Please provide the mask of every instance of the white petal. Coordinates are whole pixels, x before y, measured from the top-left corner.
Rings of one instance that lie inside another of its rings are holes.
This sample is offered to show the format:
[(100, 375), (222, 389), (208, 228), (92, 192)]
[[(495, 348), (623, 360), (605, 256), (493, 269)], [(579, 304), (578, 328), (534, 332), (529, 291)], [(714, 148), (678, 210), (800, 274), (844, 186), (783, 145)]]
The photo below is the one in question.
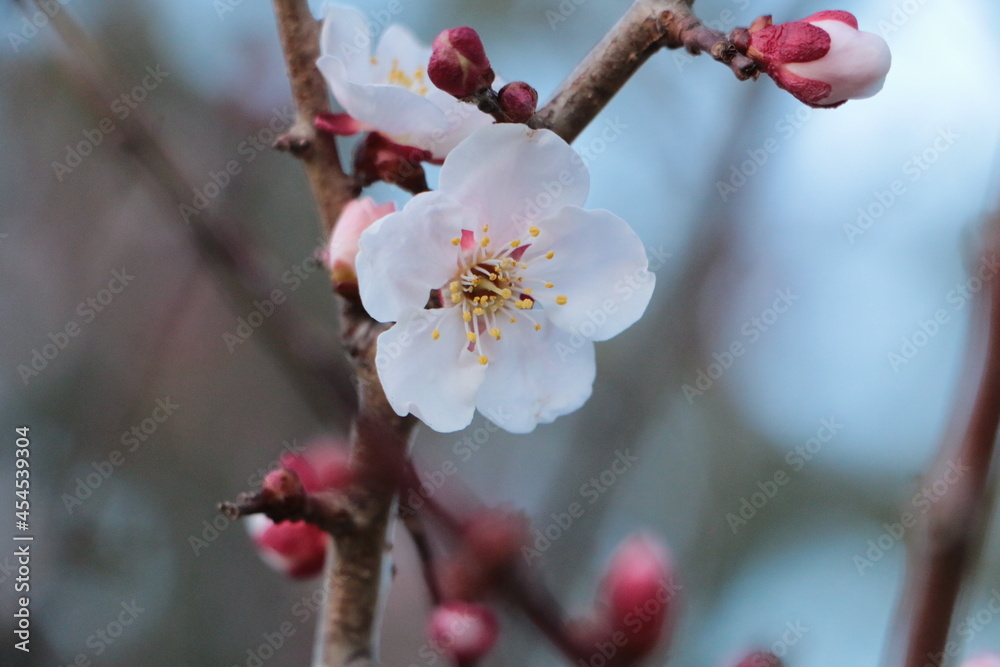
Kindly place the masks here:
[(431, 85), (426, 98), (443, 111), (449, 128), (442, 134), (432, 137), (429, 145), (424, 147), (432, 152), (435, 158), (444, 159), (459, 144), (479, 129), (493, 124), (494, 120), (491, 116), (480, 111), (474, 105), (461, 102), (450, 95)]
[(891, 64), (891, 53), (884, 39), (877, 35), (860, 31), (837, 20), (825, 20), (812, 23), (829, 33), (831, 40), (830, 50), (823, 58), (805, 63), (790, 63), (786, 66), (790, 72), (799, 76), (828, 83), (832, 88), (830, 94), (823, 100), (822, 104), (831, 104), (850, 99), (861, 99), (871, 97), (881, 90)]
[(383, 75), (381, 78), (372, 80), (377, 83), (388, 83), (388, 74), (394, 66), (407, 75), (414, 78), (419, 69), (423, 71), (423, 80), (430, 86), (426, 71), (432, 52), (430, 47), (423, 44), (406, 28), (396, 24), (387, 27), (381, 38), (375, 52), (375, 58), (377, 62), (375, 71)]
[[(611, 213), (603, 210), (585, 211), (575, 207), (565, 207), (555, 217), (539, 222), (540, 234), (522, 259), (530, 266), (521, 274), (526, 278), (534, 278), (554, 284), (553, 289), (532, 282), (532, 297), (541, 303), (553, 324), (596, 341), (606, 340), (625, 330), (642, 316), (650, 300), (656, 277), (648, 271), (648, 262), (642, 242), (627, 223)], [(554, 252), (552, 259), (546, 259), (545, 254), (549, 249)], [(556, 301), (561, 295), (567, 298), (562, 306)]]
[(550, 216), (563, 206), (584, 204), (589, 192), (589, 174), (581, 159), (569, 145), (549, 130), (531, 130), (520, 124), (497, 124), (478, 130), (451, 152), (440, 173), (440, 189), (477, 213), (479, 221), (490, 223), (491, 235), (502, 242), (523, 237), (537, 220)]
[(459, 206), (438, 192), (427, 192), (416, 196), (407, 203), (403, 210), (383, 217), (362, 233), (356, 262), (360, 295), (365, 308), (372, 317), (381, 322), (397, 321), (404, 312), (424, 308), (432, 291), (441, 287), (456, 274), (460, 250), (452, 244), (452, 240), (461, 236), (462, 223), (468, 217)]
[(500, 341), (490, 340), (485, 350), (490, 359), (486, 376), (475, 402), (479, 411), (499, 426), (512, 433), (529, 433), (540, 423), (550, 423), (559, 417), (579, 409), (590, 397), (596, 372), (593, 342), (550, 325), (543, 317), (537, 318), (543, 329), (536, 332), (522, 315), (517, 325), (503, 325)]
[(344, 76), (347, 80), (360, 84), (369, 83), (372, 69), (370, 59), (372, 48), (371, 36), (367, 31), (366, 22), (362, 14), (353, 8), (341, 5), (330, 4), (325, 7), (323, 27), (320, 38), (321, 56), (339, 60), (344, 67)]
[[(480, 364), (477, 355), (468, 351), (465, 327), (459, 308), (450, 307), (441, 309), (413, 311), (378, 338), (376, 362), (379, 376), (388, 401), (396, 413), (402, 416), (411, 413), (438, 432), (452, 432), (462, 429), (471, 422), (475, 411), (475, 396), (487, 372), (487, 367)], [(436, 341), (433, 336), (435, 330), (440, 333)]]
[(436, 137), (443, 136), (449, 129), (448, 120), (443, 111), (426, 98), (403, 87), (383, 84), (358, 84), (350, 81), (344, 63), (328, 55), (318, 59), (317, 65), (324, 76), (334, 96), (347, 113), (362, 123), (372, 126), (398, 143), (423, 148), (430, 150)]

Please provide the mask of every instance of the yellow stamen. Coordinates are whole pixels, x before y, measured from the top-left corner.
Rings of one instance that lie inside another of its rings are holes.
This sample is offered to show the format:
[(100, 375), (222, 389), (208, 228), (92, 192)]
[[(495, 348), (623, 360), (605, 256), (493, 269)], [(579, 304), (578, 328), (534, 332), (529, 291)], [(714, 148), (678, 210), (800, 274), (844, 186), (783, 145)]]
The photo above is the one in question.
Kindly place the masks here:
[(488, 363), (488, 357), (486, 356), (481, 355), (479, 358), (479, 363), (482, 365), (487, 365)]
[(540, 233), (540, 232), (539, 228), (532, 226), (529, 230), (530, 235), (533, 237), (538, 237)]
[(567, 298), (565, 295), (561, 295), (556, 297), (556, 303), (559, 305), (565, 305), (567, 302)]
[(500, 339), (501, 333), (499, 329), (497, 328), (492, 328), (489, 332), (491, 336), (498, 340)]
[(545, 257), (550, 260), (553, 259), (554, 255), (554, 251), (551, 250), (546, 253)]
[(490, 237), (483, 237), (481, 241), (480, 242), (481, 247), (485, 248), (489, 245), (490, 241)]
[(501, 291), (501, 295), (504, 299), (508, 299), (511, 298), (512, 294), (511, 290), (507, 288), (506, 288)]
[(545, 285), (546, 288), (553, 288), (554, 286), (554, 284), (550, 282), (545, 283)]
[(467, 338), (469, 342), (473, 342), (473, 343), (477, 341), (477, 335), (473, 332), (469, 331), (471, 332), (467, 332)]
[(537, 324), (537, 322), (534, 326), (535, 331), (539, 331), (541, 328), (541, 324)]
[(425, 70), (422, 66), (416, 70), (414, 74), (414, 78), (418, 81), (420, 81), (424, 78), (425, 74)]
[(489, 224), (484, 224), (482, 228), (482, 232), (486, 234), (489, 230)]
[(516, 248), (520, 245), (521, 241), (516, 239), (512, 241), (511, 240), (510, 245), (512, 248)]
[(455, 238), (451, 240), (452, 245), (457, 246), (461, 245), (461, 238)]
[(524, 294), (531, 295), (532, 291), (532, 289), (530, 288), (526, 288), (524, 289), (523, 290)]
[(451, 299), (453, 303), (459, 303), (462, 299), (462, 295), (459, 293), (452, 293), (451, 295)]
[(456, 281), (452, 281), (449, 286), (450, 291), (453, 292), (458, 292), (460, 289), (460, 284)]
[(437, 341), (440, 337), (440, 331), (436, 329), (432, 331), (432, 339)]
[(465, 322), (470, 322), (472, 318), (472, 314), (467, 311), (463, 313), (463, 318)]
[(516, 317), (511, 316), (510, 321), (512, 324), (517, 322), (517, 321)]
[(481, 316), (485, 313), (484, 312), (483, 308), (479, 307), (478, 307), (473, 310), (473, 314), (477, 316)]

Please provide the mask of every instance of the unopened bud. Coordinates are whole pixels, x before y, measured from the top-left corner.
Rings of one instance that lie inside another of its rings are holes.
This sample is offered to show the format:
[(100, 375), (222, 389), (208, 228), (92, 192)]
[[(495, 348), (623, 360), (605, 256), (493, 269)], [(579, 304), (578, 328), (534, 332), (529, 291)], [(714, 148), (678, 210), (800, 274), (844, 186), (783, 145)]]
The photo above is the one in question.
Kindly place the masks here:
[(485, 656), (496, 642), (499, 632), (498, 624), (494, 613), (487, 607), (481, 605), (461, 602), (447, 602), (433, 609), (428, 629), (430, 640), (446, 655), (457, 662), (476, 661)]
[(783, 663), (778, 657), (769, 651), (757, 651), (746, 656), (739, 661), (734, 667), (782, 667)]
[(381, 181), (396, 185), (412, 193), (422, 192), (428, 190), (425, 172), (420, 162), (432, 160), (431, 152), (421, 149), (397, 144), (380, 133), (372, 132), (357, 146), (354, 158), (354, 172), (363, 187)]
[(891, 54), (885, 41), (877, 35), (859, 30), (856, 18), (847, 11), (829, 10), (816, 13), (802, 20), (772, 25), (769, 17), (760, 17), (750, 26), (746, 53), (781, 87), (807, 105), (818, 108), (839, 106), (848, 100), (871, 97), (881, 90), (891, 63)]
[(495, 77), (481, 40), (477, 32), (470, 27), (458, 27), (441, 32), (432, 42), (432, 53), (428, 67), (428, 76), (436, 87), (458, 98), (467, 97), (491, 86)]
[(608, 604), (608, 621), (612, 628), (626, 633), (628, 642), (625, 648), (632, 658), (639, 658), (649, 654), (657, 645), (672, 620), (676, 592), (673, 580), (673, 569), (667, 548), (652, 536), (640, 534), (631, 537), (624, 542), (613, 557), (602, 585), (602, 593)]
[(308, 578), (319, 574), (323, 568), (327, 546), (327, 535), (317, 527), (300, 521), (289, 521), (275, 523), (262, 514), (255, 514), (246, 518), (245, 525), (263, 561), (276, 570), (294, 578)]
[(270, 472), (265, 477), (262, 484), (262, 493), (269, 494), (271, 500), (280, 501), (293, 497), (302, 496), (305, 494), (305, 489), (297, 473), (287, 469), (281, 468)]
[[(334, 228), (327, 250), (326, 259), (335, 287), (341, 292), (349, 285), (357, 286), (356, 259), (359, 249), (358, 245), (361, 234), (377, 220), (395, 211), (395, 206), (392, 202), (377, 205), (369, 198), (350, 200), (343, 209)], [(341, 455), (338, 462), (329, 456), (323, 466), (342, 469), (346, 467), (346, 456)], [(337, 475), (338, 471), (332, 470), (333, 474)]]
[(503, 86), (498, 93), (498, 102), (502, 111), (512, 122), (523, 123), (530, 119), (535, 112), (538, 100), (537, 91), (530, 85), (521, 81), (516, 81)]

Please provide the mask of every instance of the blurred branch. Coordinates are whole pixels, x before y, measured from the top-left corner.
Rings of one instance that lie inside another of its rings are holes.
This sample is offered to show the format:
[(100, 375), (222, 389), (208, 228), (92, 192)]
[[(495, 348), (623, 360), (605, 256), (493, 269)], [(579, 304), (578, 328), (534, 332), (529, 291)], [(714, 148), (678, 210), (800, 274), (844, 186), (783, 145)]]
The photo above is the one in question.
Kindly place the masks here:
[(643, 64), (660, 48), (685, 48), (694, 55), (706, 50), (717, 60), (730, 66), (739, 79), (744, 80), (754, 75), (756, 67), (748, 57), (739, 53), (723, 33), (705, 28), (691, 11), (692, 0), (635, 0), (629, 9), (558, 88), (551, 99), (529, 122), (532, 127), (550, 129), (570, 143), (575, 139)]
[[(937, 657), (950, 653), (948, 639), (953, 614), (961, 587), (975, 561), (989, 512), (989, 496), (987, 490), (1000, 416), (1000, 291), (995, 284), (986, 282), (979, 304), (981, 316), (979, 331), (986, 333), (971, 344), (966, 369), (972, 374), (985, 353), (985, 362), (970, 414), (964, 394), (956, 403), (951, 436), (946, 438), (924, 480), (935, 483), (940, 479), (950, 484), (944, 494), (932, 505), (910, 558), (910, 581), (907, 592), (911, 604), (903, 607), (905, 613), (910, 613), (904, 667), (924, 667)], [(1000, 247), (997, 234), (1000, 229), (1000, 215), (988, 227), (987, 255), (995, 256)], [(952, 483), (947, 474), (956, 471), (956, 480)]]
[[(284, 304), (261, 328), (265, 343), (283, 365), (302, 396), (320, 421), (326, 423), (343, 423), (353, 400), (342, 367), (328, 355), (321, 355), (302, 317), (291, 304)], [(247, 232), (207, 210), (187, 223), (184, 229), (201, 259), (212, 269), (231, 302), (241, 308), (254, 301), (267, 301), (278, 280), (265, 269), (264, 252), (249, 239)], [(100, 46), (76, 24), (66, 10), (50, 16), (50, 21), (74, 58), (66, 67), (71, 70), (67, 80), (78, 89), (83, 99), (96, 114), (103, 113), (122, 87), (119, 82), (121, 78)], [(187, 201), (195, 187), (185, 177), (172, 158), (164, 143), (143, 120), (141, 110), (135, 110), (122, 125), (125, 147), (149, 172), (174, 205)], [(89, 64), (89, 68), (83, 67), (75, 71), (80, 62)]]

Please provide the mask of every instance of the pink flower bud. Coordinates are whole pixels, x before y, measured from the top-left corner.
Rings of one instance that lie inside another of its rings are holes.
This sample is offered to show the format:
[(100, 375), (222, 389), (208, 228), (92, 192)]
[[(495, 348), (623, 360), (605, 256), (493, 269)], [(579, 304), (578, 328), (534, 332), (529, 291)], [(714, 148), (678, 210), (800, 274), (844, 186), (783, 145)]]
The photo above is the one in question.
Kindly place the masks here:
[(282, 468), (272, 471), (265, 476), (262, 485), (262, 492), (269, 493), (274, 500), (280, 501), (295, 496), (302, 496), (306, 493), (302, 482), (297, 474), (293, 471)]
[(443, 31), (432, 42), (432, 53), (428, 67), (428, 74), (433, 84), (438, 88), (458, 98), (466, 97), (491, 86), (495, 77), (481, 40), (476, 31), (468, 27), (459, 27)]
[(740, 660), (734, 667), (782, 667), (783, 663), (779, 658), (769, 651), (758, 651), (748, 655)]
[[(282, 456), (281, 465), (285, 468), (292, 470), (298, 474), (307, 492), (326, 490), (343, 490), (353, 482), (353, 473), (350, 467), (348, 444), (333, 436), (321, 435), (310, 439), (301, 454), (287, 453)], [(393, 211), (393, 203), (374, 208), (388, 208), (388, 213)], [(372, 205), (371, 200), (357, 200), (364, 204)], [(351, 201), (348, 206), (358, 202)]]
[(620, 631), (626, 634), (628, 641), (623, 649), (634, 659), (647, 655), (653, 650), (672, 623), (675, 589), (672, 564), (667, 548), (652, 536), (640, 534), (631, 537), (624, 542), (613, 557), (602, 585), (602, 593), (608, 604), (607, 619), (613, 631)]
[(523, 123), (530, 119), (535, 112), (538, 100), (537, 91), (526, 82), (516, 81), (503, 86), (498, 93), (498, 102), (501, 109), (512, 122)]
[(276, 570), (294, 578), (307, 578), (315, 576), (322, 571), (325, 559), (327, 546), (327, 535), (317, 527), (300, 521), (275, 523), (260, 513), (247, 517), (245, 524), (263, 561)]
[(838, 106), (848, 100), (871, 97), (881, 90), (891, 63), (891, 55), (885, 41), (875, 34), (859, 31), (856, 18), (847, 11), (828, 10), (816, 13), (802, 20), (772, 26), (770, 16), (757, 19), (750, 27), (747, 54), (781, 87), (807, 105), (818, 108)]
[(356, 258), (359, 249), (358, 244), (361, 234), (377, 220), (395, 211), (393, 202), (377, 205), (369, 198), (351, 200), (344, 208), (335, 226), (328, 246), (327, 263), (336, 286), (357, 285)]
[(962, 663), (962, 667), (1000, 667), (1000, 655), (989, 653), (983, 653), (985, 654), (980, 654)]
[(478, 660), (487, 654), (496, 642), (499, 632), (498, 623), (492, 611), (485, 606), (461, 602), (450, 602), (438, 606), (432, 613), (428, 630), (431, 642), (452, 659), (461, 662)]

